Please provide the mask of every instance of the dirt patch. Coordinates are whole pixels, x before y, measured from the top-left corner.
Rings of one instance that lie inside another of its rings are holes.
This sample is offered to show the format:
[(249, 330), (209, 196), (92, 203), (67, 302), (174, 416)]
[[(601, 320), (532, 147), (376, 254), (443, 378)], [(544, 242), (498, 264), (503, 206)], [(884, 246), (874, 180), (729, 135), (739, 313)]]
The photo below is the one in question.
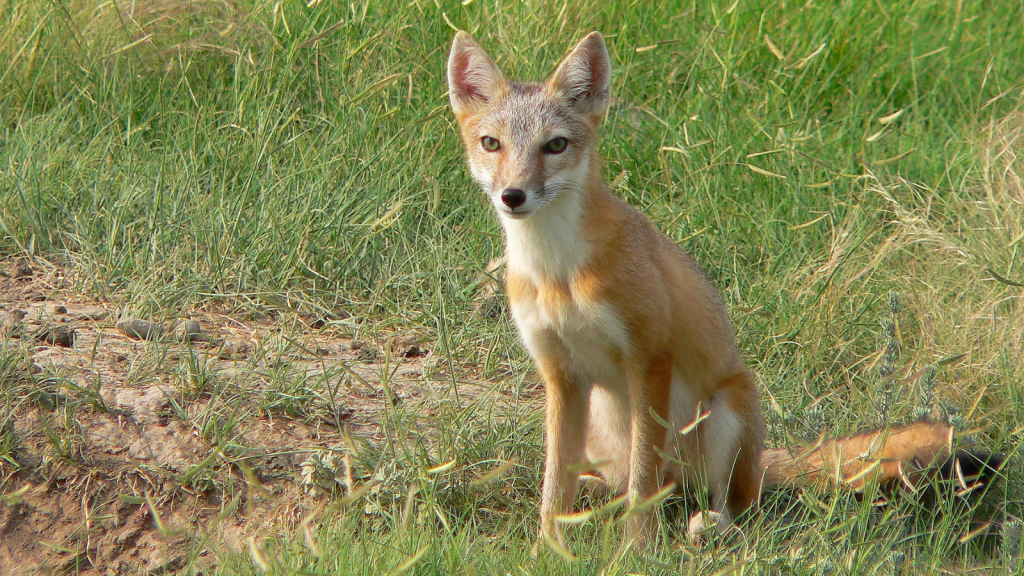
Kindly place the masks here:
[(434, 343), (414, 335), (393, 335), (380, 344), (353, 337), (352, 317), (341, 322), (305, 321), (297, 315), (251, 319), (227, 310), (195, 310), (180, 318), (147, 318), (162, 327), (161, 336), (142, 340), (117, 327), (123, 319), (114, 304), (76, 295), (63, 270), (18, 262), (0, 262), (0, 338), (8, 358), (20, 352), (19, 365), (0, 373), (0, 385), (10, 406), (0, 410), (0, 431), (10, 447), (0, 457), (0, 574), (30, 574), (42, 571), (107, 574), (172, 571), (187, 564), (216, 565), (218, 545), (241, 549), (247, 537), (268, 529), (293, 529), (324, 495), (303, 484), (303, 463), (323, 449), (344, 449), (350, 442), (378, 441), (384, 413), (396, 405), (429, 420), (440, 403), (453, 401), (447, 392), (455, 372), (462, 403), (494, 390), (494, 384), (475, 380), (473, 366), (447, 367), (433, 356)]

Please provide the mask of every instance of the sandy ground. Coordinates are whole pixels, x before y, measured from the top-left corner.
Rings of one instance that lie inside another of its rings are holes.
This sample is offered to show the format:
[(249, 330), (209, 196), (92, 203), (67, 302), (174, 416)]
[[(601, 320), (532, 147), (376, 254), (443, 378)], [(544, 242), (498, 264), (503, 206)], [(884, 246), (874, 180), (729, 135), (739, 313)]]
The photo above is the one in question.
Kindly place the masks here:
[[(253, 319), (225, 310), (196, 310), (183, 317), (156, 320), (166, 331), (153, 341), (129, 337), (118, 325), (126, 319), (113, 304), (76, 295), (61, 269), (10, 261), (0, 263), (0, 338), (10, 350), (23, 350), (26, 358), (0, 384), (11, 391), (14, 405), (0, 410), (0, 426), (13, 431), (14, 445), (6, 459), (0, 450), (0, 574), (73, 573), (119, 574), (170, 571), (191, 561), (203, 567), (217, 563), (217, 546), (239, 549), (250, 535), (295, 527), (324, 495), (303, 481), (301, 464), (320, 449), (347, 451), (348, 439), (379, 441), (385, 411), (397, 404), (428, 422), (443, 402), (449, 402), (453, 371), (462, 403), (488, 393), (500, 401), (537, 402), (537, 398), (513, 398), (491, 383), (475, 380), (473, 366), (446, 367), (431, 354), (432, 344), (410, 335), (391, 335), (384, 345), (353, 339), (351, 322), (323, 321), (294, 314)], [(300, 382), (300, 392), (316, 391), (301, 414), (259, 405), (260, 392), (284, 382)], [(204, 341), (184, 342), (182, 335), (185, 320), (198, 321)], [(221, 422), (232, 404), (244, 415), (228, 428)], [(233, 493), (243, 495), (237, 510), (225, 512)], [(231, 430), (221, 440), (223, 453), (216, 452), (217, 430)], [(211, 547), (195, 546), (196, 541), (208, 537)], [(335, 395), (329, 394), (325, 382), (334, 382)], [(382, 386), (381, 375), (388, 374), (389, 387)]]

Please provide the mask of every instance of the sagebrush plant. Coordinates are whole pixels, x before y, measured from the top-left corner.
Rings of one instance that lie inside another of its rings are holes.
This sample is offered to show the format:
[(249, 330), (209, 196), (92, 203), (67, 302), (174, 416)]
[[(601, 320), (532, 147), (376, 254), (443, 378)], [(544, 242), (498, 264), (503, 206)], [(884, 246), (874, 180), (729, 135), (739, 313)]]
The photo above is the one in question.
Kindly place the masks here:
[[(1024, 185), (1024, 7), (1009, 0), (882, 3), (749, 1), (583, 2), (398, 1), (362, 2), (0, 0), (0, 13), (9, 15), (0, 41), (0, 254), (54, 261), (71, 268), (79, 289), (152, 315), (220, 304), (257, 317), (274, 311), (312, 313), (336, 322), (353, 315), (352, 333), (370, 339), (411, 331), (434, 341), (431, 371), (477, 365), (495, 393), (471, 401), (439, 403), (439, 417), (425, 420), (395, 405), (383, 427), (387, 442), (364, 446), (352, 462), (369, 478), (379, 469), (399, 480), (371, 518), (359, 504), (317, 519), (314, 547), (300, 529), (254, 543), (260, 554), (224, 555), (219, 570), (336, 573), (714, 573), (929, 573), (977, 568), (1010, 573), (1020, 569), (1021, 482), (1016, 461), (1024, 414)], [(988, 494), (1007, 539), (988, 537), (954, 499), (934, 514), (912, 497), (879, 507), (875, 497), (808, 493), (768, 495), (761, 511), (742, 521), (743, 533), (703, 551), (681, 547), (681, 516), (666, 509), (665, 543), (652, 558), (619, 557), (609, 515), (569, 531), (574, 562), (545, 550), (531, 558), (541, 442), (537, 404), (499, 401), (500, 392), (532, 387), (536, 379), (508, 321), (472, 317), (477, 279), (502, 248), (497, 225), (466, 171), (444, 88), (444, 62), (455, 27), (472, 31), (511, 76), (539, 78), (585, 31), (602, 30), (612, 53), (614, 98), (601, 145), (615, 189), (691, 253), (722, 290), (760, 386), (772, 445), (926, 416), (953, 421), (979, 443), (1012, 456), (1006, 479)], [(306, 418), (336, 394), (281, 368), (236, 377), (267, 408)], [(205, 437), (230, 445), (233, 420), (259, 413), (231, 411), (232, 393), (200, 365), (185, 363), (178, 370), (183, 383), (214, 396), (202, 415)], [(0, 450), (8, 450), (10, 409), (35, 391), (3, 367)], [(74, 459), (72, 421), (55, 419), (55, 454)], [(505, 461), (516, 463), (492, 482), (470, 484)]]

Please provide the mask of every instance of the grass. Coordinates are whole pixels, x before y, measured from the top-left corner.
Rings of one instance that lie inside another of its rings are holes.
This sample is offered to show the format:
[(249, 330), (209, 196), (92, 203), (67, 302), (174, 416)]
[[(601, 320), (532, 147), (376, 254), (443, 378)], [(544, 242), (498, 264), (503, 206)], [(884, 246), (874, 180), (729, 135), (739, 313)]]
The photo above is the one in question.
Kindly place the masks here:
[[(607, 35), (615, 72), (602, 149), (618, 191), (698, 260), (724, 293), (748, 359), (759, 379), (774, 446), (927, 416), (952, 422), (984, 446), (1015, 455), (1024, 434), (1024, 184), (1024, 7), (1018, 2), (817, 3), (756, 1), (527, 3), (427, 1), (340, 2), (0, 0), (0, 12), (12, 15), (0, 44), (0, 254), (66, 265), (80, 290), (137, 314), (174, 315), (178, 311), (225, 305), (243, 317), (283, 312), (349, 319), (357, 337), (381, 341), (398, 332), (422, 335), (447, 367), (472, 366), (498, 390), (531, 387), (536, 378), (508, 320), (490, 322), (471, 315), (479, 274), (502, 249), (501, 230), (467, 174), (445, 92), (444, 64), (454, 27), (471, 30), (512, 77), (543, 77), (582, 33), (597, 28)], [(671, 541), (651, 561), (619, 557), (600, 520), (571, 532), (572, 563), (547, 550), (531, 558), (541, 454), (540, 419), (534, 409), (500, 410), (489, 398), (445, 406), (444, 424), (427, 431), (400, 407), (388, 414), (386, 442), (362, 445), (357, 467), (378, 472), (389, 486), (370, 495), (376, 513), (365, 516), (362, 503), (317, 524), (317, 556), (301, 531), (265, 537), (252, 553), (226, 554), (218, 571), (251, 574), (255, 564), (277, 573), (607, 573), (866, 574), (1020, 570), (1021, 483), (1018, 457), (994, 497), (1007, 538), (968, 538), (967, 512), (928, 513), (911, 498), (883, 509), (843, 494), (772, 495), (764, 511), (746, 521), (744, 534), (710, 550), (679, 549), (681, 518), (662, 524)], [(258, 399), (261, 408), (307, 419), (324, 387), (251, 367), (251, 376), (270, 383)], [(177, 365), (177, 384), (187, 396), (232, 394), (199, 358)], [(4, 420), (26, 394), (15, 344), (7, 343), (0, 356)], [(493, 485), (471, 485), (469, 481), (511, 457), (520, 463)], [(180, 414), (206, 422), (216, 438), (223, 415), (183, 406)], [(0, 426), (0, 450), (14, 440)], [(429, 471), (454, 459), (450, 471)]]

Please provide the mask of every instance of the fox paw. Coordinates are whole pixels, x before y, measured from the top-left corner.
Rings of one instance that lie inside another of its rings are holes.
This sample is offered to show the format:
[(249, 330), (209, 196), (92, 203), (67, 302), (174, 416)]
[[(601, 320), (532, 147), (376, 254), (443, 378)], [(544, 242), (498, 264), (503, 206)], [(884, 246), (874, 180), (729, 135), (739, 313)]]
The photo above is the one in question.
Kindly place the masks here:
[(722, 534), (731, 524), (731, 520), (728, 515), (711, 510), (699, 512), (693, 515), (689, 521), (687, 532), (690, 542), (694, 546), (701, 547), (706, 543), (709, 532), (715, 530)]
[(611, 488), (602, 477), (592, 474), (581, 474), (579, 477), (580, 490), (596, 498), (602, 498), (611, 494)]

